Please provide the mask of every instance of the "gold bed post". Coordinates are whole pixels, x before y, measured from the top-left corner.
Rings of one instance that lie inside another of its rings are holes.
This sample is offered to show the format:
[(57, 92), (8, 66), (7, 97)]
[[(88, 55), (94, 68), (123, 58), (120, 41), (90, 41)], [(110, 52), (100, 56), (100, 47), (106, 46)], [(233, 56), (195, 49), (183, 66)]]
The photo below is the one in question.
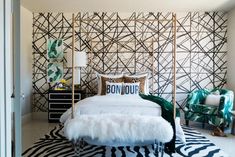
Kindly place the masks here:
[(72, 16), (72, 112), (71, 117), (73, 120), (74, 116), (74, 61), (75, 45), (75, 17), (73, 13)]
[[(176, 114), (176, 30), (176, 22), (177, 24), (176, 15), (175, 13), (172, 13), (173, 31), (173, 115), (175, 120)], [(71, 117), (73, 120), (74, 116), (74, 81), (74, 62), (75, 44), (75, 29), (76, 19), (74, 14), (72, 14), (72, 112)], [(152, 43), (151, 49), (152, 47), (152, 66), (154, 63), (154, 41), (152, 38), (151, 45)], [(154, 65), (152, 68), (152, 72), (154, 73)], [(152, 82), (154, 83), (154, 78), (152, 78)], [(91, 46), (92, 51), (93, 51), (92, 44)], [(153, 88), (152, 86), (152, 90), (153, 92)]]
[(174, 34), (173, 41), (174, 39), (173, 44), (173, 57), (174, 55), (173, 60), (174, 60), (173, 63), (173, 102), (174, 112), (173, 110), (174, 120), (176, 117), (176, 30), (177, 32), (176, 27), (176, 21), (177, 23), (176, 19), (176, 15), (177, 14), (173, 13), (173, 26), (174, 32), (173, 36)]
[(152, 55), (151, 59), (152, 65), (152, 94), (154, 94), (154, 41), (152, 38), (152, 48), (151, 46), (152, 50)]

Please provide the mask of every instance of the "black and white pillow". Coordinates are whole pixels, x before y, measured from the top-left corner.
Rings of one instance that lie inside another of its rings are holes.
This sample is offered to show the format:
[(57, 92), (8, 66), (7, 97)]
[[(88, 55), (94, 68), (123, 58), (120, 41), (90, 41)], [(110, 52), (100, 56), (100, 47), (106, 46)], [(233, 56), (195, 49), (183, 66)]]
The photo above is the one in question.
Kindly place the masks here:
[(106, 95), (121, 95), (122, 93), (123, 82), (119, 83), (115, 83), (106, 81)]
[(126, 95), (138, 95), (140, 91), (140, 82), (136, 82), (134, 83), (123, 83), (123, 94)]

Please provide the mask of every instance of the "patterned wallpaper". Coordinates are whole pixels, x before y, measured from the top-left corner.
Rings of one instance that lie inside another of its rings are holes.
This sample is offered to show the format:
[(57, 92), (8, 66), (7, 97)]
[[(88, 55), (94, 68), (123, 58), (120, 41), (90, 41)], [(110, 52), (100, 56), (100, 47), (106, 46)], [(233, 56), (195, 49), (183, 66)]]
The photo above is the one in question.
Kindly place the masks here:
[[(96, 71), (102, 73), (119, 73), (123, 72), (132, 74), (145, 71), (149, 73), (149, 82), (150, 92), (163, 97), (171, 101), (172, 95), (172, 84), (173, 30), (172, 13), (105, 13), (77, 13), (78, 21), (78, 25), (76, 28), (76, 50), (83, 50), (87, 52), (88, 56), (88, 66), (81, 71), (81, 87), (89, 95), (94, 95), (97, 91)], [(226, 64), (227, 42), (227, 14), (223, 12), (191, 12), (187, 13), (177, 13), (177, 104), (183, 109), (187, 95), (190, 91), (203, 88), (224, 87), (226, 84), (226, 78), (227, 68)], [(56, 13), (33, 13), (33, 54), (34, 58), (33, 71), (33, 109), (35, 112), (42, 111), (47, 111), (47, 94), (49, 87), (47, 80), (47, 65), (48, 63), (46, 45), (47, 39), (53, 39), (62, 38), (64, 41), (64, 50), (65, 56), (62, 61), (64, 66), (64, 79), (71, 80), (71, 69), (67, 68), (67, 61), (66, 54), (71, 53), (72, 33), (72, 14)]]

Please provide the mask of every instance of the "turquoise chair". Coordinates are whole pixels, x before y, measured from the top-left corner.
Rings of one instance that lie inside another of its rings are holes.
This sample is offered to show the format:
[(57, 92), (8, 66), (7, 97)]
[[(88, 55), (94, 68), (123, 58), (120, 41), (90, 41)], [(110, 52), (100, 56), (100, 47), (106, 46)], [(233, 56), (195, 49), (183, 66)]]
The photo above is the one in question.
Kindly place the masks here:
[[(192, 92), (188, 95), (187, 102), (185, 109), (185, 115), (186, 125), (188, 125), (190, 120), (191, 121), (201, 122), (203, 127), (205, 126), (205, 123), (211, 124), (211, 125), (222, 128), (222, 129), (227, 126), (232, 122), (232, 116), (230, 112), (231, 111), (233, 107), (233, 103), (234, 95), (233, 91), (226, 89), (215, 89), (211, 90), (201, 89), (202, 90), (197, 90)], [(213, 92), (217, 92), (216, 91), (221, 95), (220, 102), (219, 106), (209, 105), (205, 104), (205, 100), (207, 96)]]

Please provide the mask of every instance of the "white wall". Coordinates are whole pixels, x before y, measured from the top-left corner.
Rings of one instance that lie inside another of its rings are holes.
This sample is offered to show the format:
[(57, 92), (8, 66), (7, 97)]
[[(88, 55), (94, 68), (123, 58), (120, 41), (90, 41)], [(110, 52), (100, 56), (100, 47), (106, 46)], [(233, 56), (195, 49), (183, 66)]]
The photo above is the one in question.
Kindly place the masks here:
[(21, 93), (25, 95), (25, 96), (24, 100), (23, 98), (21, 99), (22, 115), (23, 115), (27, 114), (31, 112), (32, 104), (32, 100), (31, 102), (32, 96), (32, 66), (33, 62), (32, 49), (32, 30), (33, 16), (31, 12), (25, 8), (21, 6)]
[(228, 15), (228, 52), (227, 57), (228, 65), (227, 78), (228, 88), (232, 89), (235, 93), (235, 8), (229, 12)]

